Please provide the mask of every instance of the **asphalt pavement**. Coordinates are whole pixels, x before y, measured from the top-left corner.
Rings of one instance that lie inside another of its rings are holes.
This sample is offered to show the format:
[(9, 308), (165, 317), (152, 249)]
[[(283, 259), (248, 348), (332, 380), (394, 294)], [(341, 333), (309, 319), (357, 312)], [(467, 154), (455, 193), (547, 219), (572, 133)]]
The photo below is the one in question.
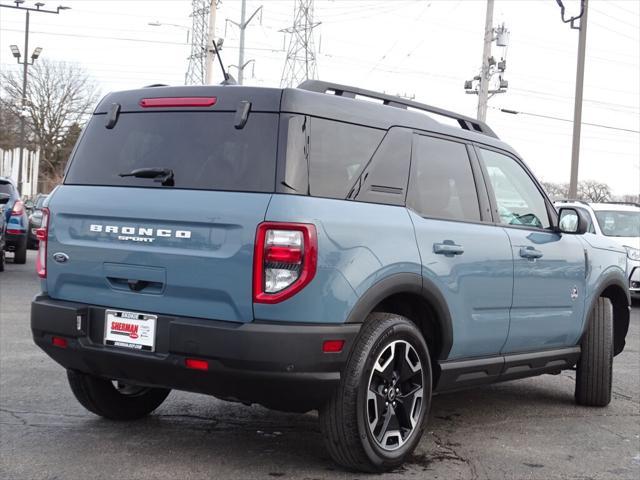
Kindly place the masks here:
[[(34, 271), (34, 252), (30, 252), (27, 265), (15, 265), (9, 260), (5, 273), (0, 273), (0, 480), (66, 479), (260, 479), (287, 478), (312, 480), (368, 477), (342, 471), (332, 463), (325, 450), (315, 414), (297, 415), (271, 411), (257, 406), (248, 407), (197, 394), (172, 392), (163, 405), (146, 419), (128, 423), (110, 422), (88, 412), (76, 402), (67, 384), (65, 372), (32, 343), (29, 325), (29, 300), (40, 290)], [(612, 403), (606, 408), (577, 407), (573, 402), (574, 374), (570, 371), (439, 396), (434, 399), (427, 431), (411, 460), (398, 471), (372, 477), (379, 479), (511, 479), (523, 480), (572, 479), (640, 479), (640, 308), (633, 309), (626, 350), (614, 361), (614, 391)]]

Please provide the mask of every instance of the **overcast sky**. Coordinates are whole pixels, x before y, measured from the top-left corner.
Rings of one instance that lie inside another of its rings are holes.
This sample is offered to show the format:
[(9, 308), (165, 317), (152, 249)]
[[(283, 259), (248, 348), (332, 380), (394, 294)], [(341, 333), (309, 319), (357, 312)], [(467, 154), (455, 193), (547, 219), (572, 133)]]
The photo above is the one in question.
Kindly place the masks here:
[[(477, 96), (465, 94), (462, 84), (480, 71), (486, 1), (475, 0), (315, 0), (315, 20), (322, 23), (315, 31), (319, 78), (409, 96), (426, 103), (475, 116)], [(510, 82), (508, 92), (491, 98), (487, 121), (500, 137), (517, 149), (539, 178), (546, 181), (569, 182), (572, 123), (530, 116), (505, 114), (495, 109), (499, 107), (567, 119), (572, 119), (578, 32), (562, 22), (556, 0), (495, 0), (494, 25), (504, 22), (511, 33), (505, 78)], [(156, 83), (183, 84), (189, 52), (186, 29), (172, 26), (150, 27), (148, 22), (157, 20), (190, 27), (191, 0), (68, 0), (61, 3), (73, 8), (58, 15), (32, 14), (30, 47), (43, 46), (42, 58), (78, 63), (90, 73), (102, 93)], [(583, 121), (637, 131), (629, 132), (584, 125), (579, 178), (606, 181), (617, 194), (640, 193), (640, 49), (640, 0), (590, 0)], [(264, 13), (246, 30), (246, 60), (255, 59), (255, 72), (247, 71), (245, 84), (279, 86), (285, 58), (285, 35), (279, 31), (292, 25), (294, 0), (247, 0), (248, 15), (262, 4)], [(0, 65), (3, 70), (17, 68), (8, 46), (15, 43), (23, 49), (24, 12), (0, 7)], [(239, 21), (241, 0), (223, 0), (217, 12), (216, 33), (226, 39), (222, 54), (225, 65), (238, 64), (238, 30), (224, 21), (228, 18)], [(579, 0), (565, 0), (568, 13), (578, 13)], [(215, 70), (216, 81), (222, 80), (219, 70)], [(494, 47), (495, 57), (502, 53)], [(44, 7), (58, 6), (57, 1)]]

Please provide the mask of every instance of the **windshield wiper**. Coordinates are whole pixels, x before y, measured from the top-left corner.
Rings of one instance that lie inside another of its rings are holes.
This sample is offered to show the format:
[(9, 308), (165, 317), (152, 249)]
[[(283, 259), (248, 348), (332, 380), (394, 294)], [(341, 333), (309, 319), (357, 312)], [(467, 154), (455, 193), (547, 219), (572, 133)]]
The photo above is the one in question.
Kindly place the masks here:
[(121, 177), (125, 177), (148, 178), (160, 183), (164, 186), (174, 186), (174, 174), (173, 169), (156, 167), (152, 167), (150, 168), (142, 168), (133, 170), (128, 173), (122, 173), (118, 175)]

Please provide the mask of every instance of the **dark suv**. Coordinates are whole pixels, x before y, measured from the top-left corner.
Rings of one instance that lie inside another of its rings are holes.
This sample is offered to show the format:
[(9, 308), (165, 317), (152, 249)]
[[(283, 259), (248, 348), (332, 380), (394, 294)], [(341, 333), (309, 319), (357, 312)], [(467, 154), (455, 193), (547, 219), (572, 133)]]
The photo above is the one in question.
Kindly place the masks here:
[(44, 291), (33, 300), (31, 322), (35, 342), (67, 370), (72, 392), (87, 409), (108, 419), (129, 420), (144, 416), (160, 405), (172, 389), (204, 393), (224, 399), (298, 412), (318, 409), (325, 442), (334, 461), (352, 470), (381, 471), (399, 466), (421, 440), (433, 393), (577, 368), (575, 399), (581, 405), (605, 406), (611, 400), (612, 360), (624, 347), (629, 318), (624, 250), (593, 236), (585, 239), (586, 218), (574, 208), (555, 209), (520, 157), (483, 122), (419, 103), (346, 86), (309, 81), (294, 90), (228, 86), (158, 87), (110, 94), (101, 101), (72, 154), (62, 185), (52, 192), (43, 211), (37, 266)]

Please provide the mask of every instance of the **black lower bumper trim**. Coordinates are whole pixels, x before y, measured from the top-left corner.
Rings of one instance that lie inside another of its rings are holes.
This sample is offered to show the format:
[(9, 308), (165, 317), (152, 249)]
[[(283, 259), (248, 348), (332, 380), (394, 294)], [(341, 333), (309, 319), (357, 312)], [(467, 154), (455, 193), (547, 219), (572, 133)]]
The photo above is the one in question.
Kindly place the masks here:
[[(64, 367), (99, 376), (138, 384), (210, 394), (221, 398), (249, 403), (257, 403), (280, 410), (304, 412), (321, 406), (330, 396), (338, 383), (350, 349), (360, 328), (358, 324), (330, 325), (246, 323), (241, 324), (203, 319), (158, 315), (156, 330), (156, 350), (151, 353), (104, 345), (105, 307), (55, 300), (45, 296), (37, 296), (32, 303), (31, 324), (34, 340), (47, 354)], [(322, 345), (324, 340), (345, 340), (343, 351), (339, 353), (322, 353)], [(185, 358), (207, 359), (209, 367), (207, 371), (186, 369)], [(52, 336), (60, 336), (67, 340), (67, 348), (52, 345)]]

